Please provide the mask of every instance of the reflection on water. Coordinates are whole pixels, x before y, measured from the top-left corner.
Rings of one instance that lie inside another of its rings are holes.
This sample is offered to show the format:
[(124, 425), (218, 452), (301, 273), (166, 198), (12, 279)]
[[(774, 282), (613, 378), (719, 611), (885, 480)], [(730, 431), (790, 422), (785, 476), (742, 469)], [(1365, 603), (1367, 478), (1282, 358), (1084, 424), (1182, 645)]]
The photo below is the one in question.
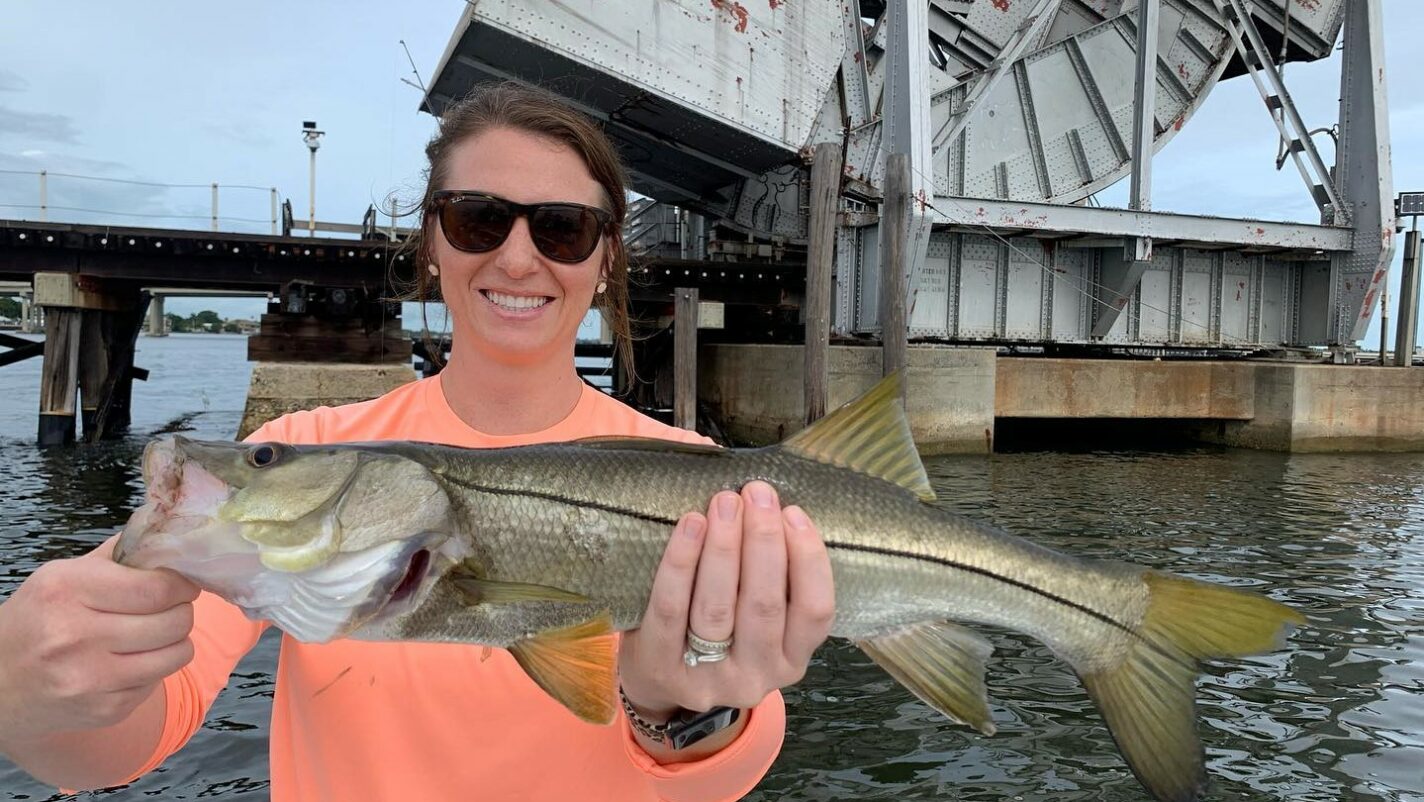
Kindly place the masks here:
[[(1182, 453), (1021, 454), (932, 460), (927, 466), (945, 507), (1077, 554), (1125, 560), (1265, 592), (1306, 612), (1311, 619), (1286, 652), (1209, 667), (1199, 684), (1199, 711), (1216, 800), (1414, 800), (1424, 796), (1424, 525), (1424, 456), (1287, 456), (1228, 450), (1201, 450)], [(1123, 763), (1076, 678), (1040, 644), (1012, 633), (991, 631), (990, 693), (998, 734), (987, 738), (941, 720), (843, 641), (823, 647), (803, 684), (788, 691), (789, 725), (784, 752), (752, 799), (1142, 800), (1144, 794)], [(96, 447), (40, 452), (32, 447), (39, 363), (0, 368), (6, 392), (0, 401), (0, 596), (6, 595), (42, 561), (87, 549), (121, 523), (142, 492), (137, 460), (147, 435), (178, 419), (198, 437), (230, 437), (236, 428), (247, 378), (240, 337), (141, 338), (140, 364), (155, 370), (153, 380), (136, 388), (134, 437)], [(266, 753), (276, 639), (267, 637), (242, 664), (200, 735), (163, 768), (107, 799), (139, 799), (151, 794), (266, 799)], [(0, 797), (47, 799), (55, 794), (0, 760)]]

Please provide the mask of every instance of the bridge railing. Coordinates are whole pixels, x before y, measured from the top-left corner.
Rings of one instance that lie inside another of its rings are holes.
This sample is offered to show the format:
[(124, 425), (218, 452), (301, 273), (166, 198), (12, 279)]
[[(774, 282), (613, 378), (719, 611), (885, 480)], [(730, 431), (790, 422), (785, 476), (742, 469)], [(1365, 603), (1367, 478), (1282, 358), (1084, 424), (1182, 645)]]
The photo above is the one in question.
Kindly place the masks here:
[[(250, 231), (256, 226), (267, 226), (274, 235), (280, 233), (280, 207), (277, 188), (238, 184), (174, 184), (57, 172), (0, 169), (0, 217), (48, 222), (99, 223), (122, 221), (132, 223), (139, 218), (165, 224), (160, 227), (195, 228), (194, 220), (206, 220), (211, 231)], [(179, 210), (161, 211), (155, 207), (154, 190), (206, 190), (206, 201), (186, 201)], [(149, 191), (147, 197), (118, 196), (98, 191), (97, 187), (114, 185), (143, 188)], [(222, 212), (224, 196), (231, 203), (234, 193), (241, 193), (237, 214)], [(267, 217), (253, 217), (262, 206), (255, 193), (267, 194)], [(76, 181), (82, 189), (75, 191)]]

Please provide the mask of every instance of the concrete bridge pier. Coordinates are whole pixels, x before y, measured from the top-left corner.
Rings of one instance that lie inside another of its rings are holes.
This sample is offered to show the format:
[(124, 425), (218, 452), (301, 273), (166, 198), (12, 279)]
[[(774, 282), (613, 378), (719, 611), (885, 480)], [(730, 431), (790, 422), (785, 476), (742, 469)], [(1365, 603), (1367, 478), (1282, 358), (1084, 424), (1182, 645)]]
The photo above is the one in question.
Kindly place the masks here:
[[(991, 453), (1001, 429), (1030, 427), (1048, 438), (1095, 431), (1131, 444), (1135, 436), (1130, 424), (1149, 422), (1153, 431), (1177, 434), (1180, 440), (1282, 452), (1355, 452), (1424, 451), (1424, 370), (1274, 361), (1080, 359), (998, 356), (995, 349), (912, 345), (908, 354), (906, 411), (915, 441), (922, 453)], [(701, 348), (698, 370), (698, 395), (735, 442), (761, 445), (782, 441), (804, 426), (800, 346), (721, 344)], [(830, 409), (871, 386), (880, 376), (880, 348), (836, 346), (829, 348)]]
[(291, 412), (370, 400), (417, 378), (412, 365), (412, 343), (402, 335), (399, 307), (389, 307), (378, 295), (363, 288), (323, 286), (294, 282), (269, 304), (269, 311), (262, 315), (260, 332), (248, 339), (248, 360), (254, 363), (244, 412), (236, 438), (241, 440), (272, 419)]
[(147, 325), (147, 336), (161, 337), (168, 335), (165, 316), (165, 297), (161, 295), (153, 295), (149, 302)]

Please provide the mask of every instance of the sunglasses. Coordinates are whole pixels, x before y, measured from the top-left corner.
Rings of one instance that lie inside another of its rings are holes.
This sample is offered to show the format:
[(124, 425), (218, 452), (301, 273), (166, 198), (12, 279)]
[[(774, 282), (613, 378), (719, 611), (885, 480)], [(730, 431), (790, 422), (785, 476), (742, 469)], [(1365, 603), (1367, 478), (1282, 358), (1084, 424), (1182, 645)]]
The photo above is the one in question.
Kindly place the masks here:
[(612, 221), (612, 214), (603, 209), (569, 202), (520, 204), (487, 194), (456, 190), (441, 190), (433, 193), (431, 204), (447, 240), (452, 247), (465, 252), (482, 253), (496, 249), (505, 241), (519, 215), (527, 218), (531, 239), (540, 253), (552, 260), (565, 263), (580, 263), (590, 256)]

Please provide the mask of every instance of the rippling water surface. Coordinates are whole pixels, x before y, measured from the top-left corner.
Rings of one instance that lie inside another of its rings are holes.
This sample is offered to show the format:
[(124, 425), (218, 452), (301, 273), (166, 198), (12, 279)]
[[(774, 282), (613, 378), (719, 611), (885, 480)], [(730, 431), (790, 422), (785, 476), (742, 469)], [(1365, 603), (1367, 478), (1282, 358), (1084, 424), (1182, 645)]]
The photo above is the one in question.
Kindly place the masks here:
[[(1265, 592), (1308, 613), (1311, 622), (1283, 653), (1210, 667), (1198, 685), (1199, 714), (1213, 782), (1211, 798), (1223, 800), (1419, 800), (1424, 791), (1424, 455), (1294, 456), (1216, 449), (1169, 453), (1032, 453), (932, 460), (926, 464), (944, 507), (1077, 554), (1126, 560)], [(783, 754), (752, 799), (1143, 800), (1074, 675), (1039, 644), (1014, 633), (996, 632), (988, 682), (998, 734), (987, 738), (943, 722), (851, 647), (838, 641), (823, 648), (802, 685), (788, 691), (789, 729)], [(237, 426), (247, 382), (244, 341), (236, 336), (141, 338), (139, 363), (153, 372), (150, 382), (136, 385), (133, 435), (101, 446), (39, 451), (33, 447), (39, 360), (0, 368), (0, 599), (6, 596), (43, 561), (80, 553), (116, 529), (142, 496), (137, 460), (145, 440), (159, 430), (185, 429), (200, 437), (231, 438)], [(233, 800), (266, 799), (266, 752), (276, 641), (268, 636), (242, 664), (199, 735), (161, 769), (104, 799), (220, 797)], [(59, 798), (0, 759), (0, 799)]]

